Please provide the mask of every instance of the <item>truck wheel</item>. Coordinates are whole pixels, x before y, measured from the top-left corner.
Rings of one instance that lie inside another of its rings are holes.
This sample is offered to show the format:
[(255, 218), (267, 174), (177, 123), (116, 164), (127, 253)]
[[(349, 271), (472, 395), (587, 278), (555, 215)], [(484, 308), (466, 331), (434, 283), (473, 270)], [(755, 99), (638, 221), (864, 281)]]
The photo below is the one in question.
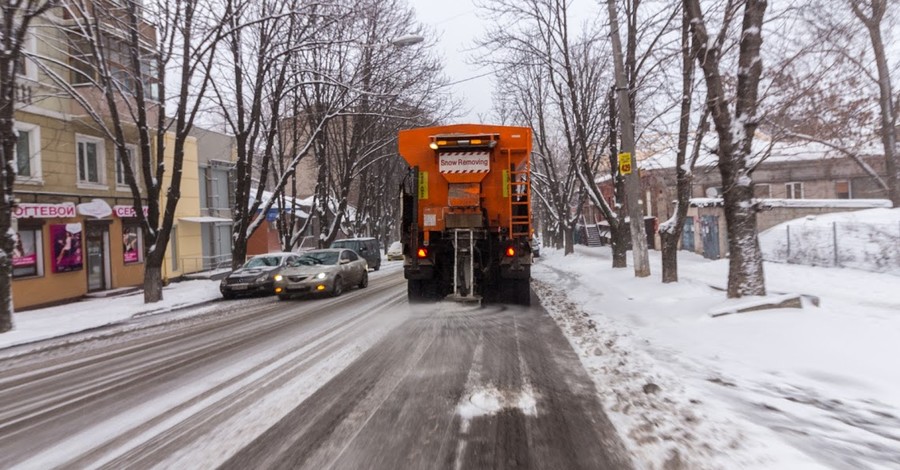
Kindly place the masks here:
[(422, 291), (422, 282), (419, 280), (408, 280), (408, 287), (407, 291), (408, 295), (408, 301), (411, 303), (419, 303), (425, 300)]
[(235, 298), (236, 296), (237, 295), (232, 292), (228, 291), (223, 291), (222, 294), (224, 299), (229, 300), (231, 300)]
[(529, 279), (520, 279), (515, 281), (514, 288), (515, 296), (516, 298), (514, 303), (525, 306), (530, 306), (531, 302), (531, 298), (530, 285)]

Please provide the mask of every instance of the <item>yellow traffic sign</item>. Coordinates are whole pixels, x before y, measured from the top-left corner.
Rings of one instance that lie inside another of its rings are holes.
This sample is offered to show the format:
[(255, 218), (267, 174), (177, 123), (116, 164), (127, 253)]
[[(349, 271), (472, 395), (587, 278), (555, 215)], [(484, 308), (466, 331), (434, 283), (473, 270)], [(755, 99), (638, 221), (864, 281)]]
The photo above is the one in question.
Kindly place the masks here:
[(618, 154), (619, 173), (622, 175), (627, 175), (632, 173), (632, 161), (631, 154), (627, 152), (623, 152)]

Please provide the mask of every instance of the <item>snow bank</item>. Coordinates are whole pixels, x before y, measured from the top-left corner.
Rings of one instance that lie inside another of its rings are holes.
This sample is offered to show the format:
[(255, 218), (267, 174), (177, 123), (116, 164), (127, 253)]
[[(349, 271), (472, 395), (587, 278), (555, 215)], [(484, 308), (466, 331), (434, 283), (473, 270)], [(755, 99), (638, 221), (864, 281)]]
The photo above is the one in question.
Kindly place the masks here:
[(867, 271), (892, 273), (900, 275), (900, 209), (879, 208), (867, 210), (810, 216), (786, 222), (771, 228), (760, 235), (760, 244), (766, 261), (783, 262), (816, 266), (848, 267)]
[(789, 292), (820, 296), (820, 308), (764, 310), (712, 318), (707, 313), (726, 302), (725, 293), (709, 286), (725, 287), (729, 260), (710, 261), (688, 252), (679, 252), (681, 283), (661, 284), (658, 252), (651, 251), (652, 278), (634, 279), (632, 268), (612, 270), (609, 249), (578, 247), (575, 256), (564, 257), (550, 248), (534, 268), (535, 289), (543, 303), (565, 331), (595, 381), (599, 395), (637, 461), (637, 468), (660, 468), (680, 462), (683, 468), (850, 468), (892, 468), (900, 459), (900, 373), (894, 362), (900, 355), (900, 298), (894, 276), (852, 270), (766, 263), (767, 289), (774, 294)]

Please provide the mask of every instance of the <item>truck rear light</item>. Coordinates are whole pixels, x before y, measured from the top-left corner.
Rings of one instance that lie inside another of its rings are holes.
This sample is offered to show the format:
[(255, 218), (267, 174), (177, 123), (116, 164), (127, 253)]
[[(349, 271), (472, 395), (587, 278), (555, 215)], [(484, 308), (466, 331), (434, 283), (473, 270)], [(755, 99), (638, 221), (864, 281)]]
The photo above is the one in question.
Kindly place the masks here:
[(426, 258), (428, 254), (428, 252), (426, 248), (419, 248), (417, 251), (417, 257), (421, 259), (422, 258)]
[(507, 248), (505, 253), (507, 257), (513, 257), (516, 255), (516, 251), (514, 247), (511, 246)]

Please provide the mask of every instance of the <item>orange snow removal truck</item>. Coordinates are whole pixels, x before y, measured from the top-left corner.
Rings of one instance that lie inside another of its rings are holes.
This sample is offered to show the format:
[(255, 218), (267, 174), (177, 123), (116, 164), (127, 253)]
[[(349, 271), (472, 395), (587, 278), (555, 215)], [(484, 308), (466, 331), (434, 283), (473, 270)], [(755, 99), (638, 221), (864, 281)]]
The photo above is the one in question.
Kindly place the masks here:
[(530, 165), (532, 134), (531, 128), (493, 125), (462, 124), (401, 130), (398, 136), (399, 154), (411, 167), (401, 187), (402, 210), (401, 235), (405, 255), (404, 274), (408, 282), (408, 296), (411, 302), (448, 299), (463, 301), (507, 302), (526, 305), (530, 303), (530, 283), (532, 221), (531, 214)]

